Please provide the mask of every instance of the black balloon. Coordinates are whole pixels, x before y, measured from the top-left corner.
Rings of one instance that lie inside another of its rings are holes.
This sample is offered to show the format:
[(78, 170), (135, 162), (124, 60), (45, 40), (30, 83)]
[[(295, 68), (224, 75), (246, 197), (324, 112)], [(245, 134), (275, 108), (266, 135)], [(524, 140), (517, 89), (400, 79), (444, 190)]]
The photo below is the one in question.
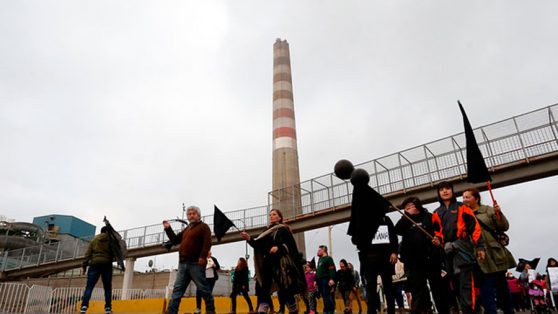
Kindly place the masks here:
[(334, 171), (335, 175), (341, 179), (346, 180), (351, 178), (351, 175), (354, 170), (354, 166), (353, 165), (349, 160), (343, 159), (337, 162), (334, 167)]
[(369, 173), (365, 170), (360, 168), (356, 168), (352, 173), (350, 179), (351, 183), (355, 186), (360, 185), (366, 185), (370, 182), (370, 177)]

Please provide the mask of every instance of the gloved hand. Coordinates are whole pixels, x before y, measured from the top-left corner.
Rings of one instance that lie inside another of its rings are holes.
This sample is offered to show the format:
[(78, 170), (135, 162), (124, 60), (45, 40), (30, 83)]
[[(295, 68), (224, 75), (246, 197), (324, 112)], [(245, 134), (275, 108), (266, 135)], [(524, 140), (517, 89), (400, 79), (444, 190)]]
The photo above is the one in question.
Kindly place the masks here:
[(450, 253), (454, 251), (455, 247), (452, 242), (447, 242), (444, 246), (444, 251), (449, 254)]

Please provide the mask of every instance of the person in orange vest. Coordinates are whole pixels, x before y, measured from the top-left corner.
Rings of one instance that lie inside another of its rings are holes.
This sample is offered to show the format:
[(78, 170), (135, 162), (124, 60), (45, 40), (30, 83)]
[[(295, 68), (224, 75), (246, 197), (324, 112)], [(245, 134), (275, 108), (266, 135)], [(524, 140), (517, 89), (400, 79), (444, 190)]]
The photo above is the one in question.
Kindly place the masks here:
[(437, 184), (437, 194), (440, 205), (434, 212), (432, 217), (435, 233), (433, 244), (444, 248), (445, 254), (446, 269), (451, 281), (454, 293), (458, 296), (462, 312), (465, 314), (473, 313), (475, 306), (476, 300), (473, 275), (473, 271), (478, 259), (483, 261), (485, 257), (484, 242), (481, 235), (481, 228), (472, 210), (462, 203), (457, 201), (454, 191), (453, 186), (450, 182), (444, 181)]

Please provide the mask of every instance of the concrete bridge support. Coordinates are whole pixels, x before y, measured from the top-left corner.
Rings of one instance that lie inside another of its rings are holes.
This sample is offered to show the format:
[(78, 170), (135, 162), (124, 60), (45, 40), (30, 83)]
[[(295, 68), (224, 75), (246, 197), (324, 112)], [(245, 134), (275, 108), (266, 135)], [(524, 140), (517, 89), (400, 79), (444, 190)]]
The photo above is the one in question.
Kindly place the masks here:
[(123, 279), (122, 290), (122, 300), (127, 300), (129, 296), (128, 295), (128, 291), (133, 285), (134, 267), (136, 259), (136, 258), (131, 257), (133, 258), (126, 258), (126, 268)]

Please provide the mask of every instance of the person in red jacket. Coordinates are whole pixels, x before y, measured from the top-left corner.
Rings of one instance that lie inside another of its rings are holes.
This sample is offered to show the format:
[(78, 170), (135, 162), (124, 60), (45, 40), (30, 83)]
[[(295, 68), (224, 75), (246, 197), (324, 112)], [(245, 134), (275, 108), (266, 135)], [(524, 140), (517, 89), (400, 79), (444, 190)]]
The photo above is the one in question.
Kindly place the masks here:
[(457, 201), (452, 184), (444, 180), (437, 185), (437, 194), (440, 205), (433, 213), (432, 220), (434, 226), (435, 234), (434, 244), (444, 248), (445, 254), (446, 268), (452, 282), (454, 292), (459, 298), (461, 309), (464, 314), (473, 313), (475, 306), (476, 299), (474, 287), (473, 271), (477, 258), (481, 260), (485, 259), (484, 243), (481, 236), (481, 228), (472, 210), (468, 207)]

